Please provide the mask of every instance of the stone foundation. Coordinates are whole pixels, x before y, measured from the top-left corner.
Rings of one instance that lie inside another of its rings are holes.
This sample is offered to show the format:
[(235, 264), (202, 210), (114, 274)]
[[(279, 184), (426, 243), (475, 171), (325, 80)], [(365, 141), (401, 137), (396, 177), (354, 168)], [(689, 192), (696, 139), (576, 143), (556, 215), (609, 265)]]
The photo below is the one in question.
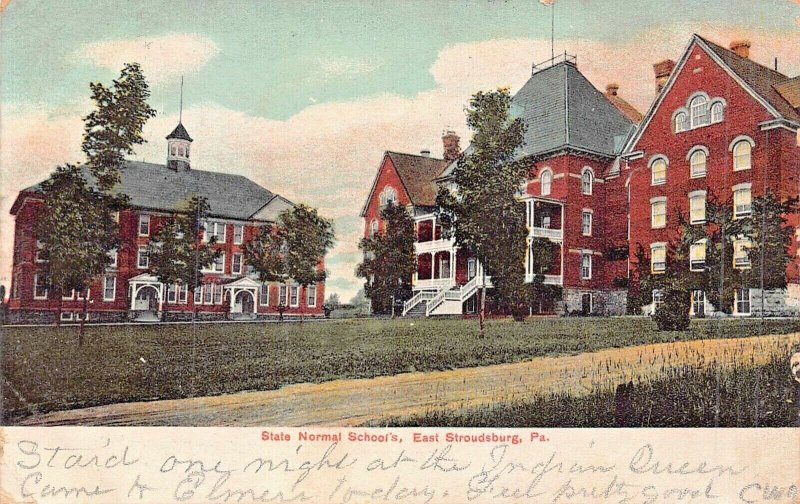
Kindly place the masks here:
[(604, 290), (572, 288), (564, 288), (560, 314), (562, 315), (579, 314), (582, 312), (582, 300), (583, 294), (592, 294), (592, 311), (589, 315), (610, 316), (617, 316), (626, 314), (627, 296), (627, 291), (623, 289)]
[[(56, 311), (38, 310), (20, 310), (7, 310), (4, 323), (10, 325), (54, 325), (58, 315)], [(255, 318), (238, 317), (234, 314), (230, 316), (224, 312), (198, 312), (195, 320), (203, 322), (224, 321), (278, 321), (280, 316), (276, 313), (265, 314), (260, 312)], [(123, 311), (89, 311), (89, 317), (86, 324), (137, 322), (135, 312)], [(191, 322), (191, 312), (165, 312), (163, 316), (163, 322)], [(287, 321), (299, 321), (302, 317), (298, 314), (287, 315), (282, 320)], [(303, 318), (307, 320), (324, 318), (323, 314), (307, 314)], [(61, 325), (72, 325), (79, 324), (79, 320), (61, 321)], [(154, 319), (140, 320), (141, 324), (159, 322)], [(74, 310), (65, 310), (66, 313)]]

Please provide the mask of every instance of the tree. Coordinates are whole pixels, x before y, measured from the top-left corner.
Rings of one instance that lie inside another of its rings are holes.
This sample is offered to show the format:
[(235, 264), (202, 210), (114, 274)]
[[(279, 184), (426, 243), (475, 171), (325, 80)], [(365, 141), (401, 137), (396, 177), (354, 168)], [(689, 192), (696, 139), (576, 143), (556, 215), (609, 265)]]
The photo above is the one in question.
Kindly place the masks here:
[(86, 156), (90, 172), (97, 179), (97, 185), (100, 190), (107, 191), (119, 183), (125, 155), (134, 154), (134, 146), (145, 143), (142, 133), (143, 128), (148, 119), (154, 117), (156, 113), (146, 102), (151, 93), (138, 63), (126, 63), (118, 77), (109, 88), (98, 82), (90, 84), (91, 98), (97, 107), (84, 120), (84, 135), (82, 149)]
[[(221, 251), (216, 249), (216, 236), (204, 240), (203, 234), (205, 230), (203, 223), (208, 216), (210, 208), (206, 198), (201, 196), (193, 195), (183, 202), (174, 217), (170, 218), (155, 234), (149, 243), (150, 271), (165, 285), (178, 284), (184, 286), (193, 300), (195, 290), (203, 284), (204, 274), (203, 270), (220, 257)], [(196, 319), (196, 311), (193, 305), (192, 320)]]
[[(244, 244), (244, 253), (246, 261), (258, 274), (261, 282), (292, 280), (305, 289), (312, 284), (324, 281), (327, 275), (324, 269), (320, 269), (320, 263), (334, 243), (334, 234), (332, 222), (320, 216), (317, 210), (306, 205), (301, 204), (292, 207), (281, 213), (276, 224), (264, 226), (256, 237)], [(283, 314), (282, 307), (279, 306), (281, 318)], [(304, 314), (301, 307), (301, 321)]]
[[(557, 254), (551, 241), (543, 238), (533, 238), (530, 244), (532, 271), (534, 274), (529, 284), (525, 284), (527, 287), (527, 305), (541, 307), (561, 298), (563, 293), (562, 286), (546, 284), (544, 282), (545, 276)], [(519, 319), (519, 308), (516, 315)]]
[(781, 202), (773, 193), (769, 192), (752, 200), (752, 213), (749, 224), (751, 241), (752, 245), (747, 254), (752, 266), (748, 273), (747, 283), (749, 287), (765, 289), (782, 289), (787, 287), (787, 281), (786, 270), (793, 258), (789, 252), (794, 236), (795, 228), (788, 223), (787, 216), (799, 213), (798, 198), (790, 198)]
[(364, 254), (364, 261), (357, 267), (356, 275), (367, 280), (365, 284), (365, 293), (371, 301), (374, 313), (389, 313), (395, 317), (395, 304), (397, 300), (404, 301), (410, 297), (411, 289), (411, 279), (416, 269), (416, 256), (414, 247), (415, 237), (414, 221), (405, 208), (390, 203), (380, 212), (385, 225), (384, 232), (360, 240), (359, 247)]
[[(518, 306), (522, 299), (524, 276), (524, 257), (527, 233), (525, 210), (515, 196), (529, 174), (529, 165), (515, 158), (523, 143), (526, 126), (520, 118), (512, 119), (510, 114), (511, 96), (507, 88), (490, 92), (477, 92), (471, 99), (466, 112), (468, 125), (473, 132), (472, 148), (469, 153), (460, 157), (452, 174), (454, 190), (442, 187), (437, 196), (438, 214), (444, 228), (450, 230), (458, 246), (473, 253), (481, 260), (485, 272), (491, 276), (498, 298), (507, 305)], [(481, 291), (480, 326), (482, 335), (484, 330), (486, 287), (484, 281)]]
[(44, 211), (36, 226), (36, 234), (41, 246), (41, 253), (46, 260), (43, 266), (43, 273), (47, 276), (49, 284), (54, 287), (59, 300), (59, 312), (56, 321), (60, 318), (62, 293), (73, 291), (84, 293), (84, 303), (79, 335), (79, 345), (83, 344), (84, 323), (88, 309), (88, 290), (93, 281), (103, 274), (111, 261), (110, 252), (120, 246), (118, 225), (114, 217), (124, 199), (117, 197), (112, 197), (98, 190), (88, 183), (80, 168), (74, 165), (67, 164), (58, 167), (52, 176), (41, 185), (44, 198)]

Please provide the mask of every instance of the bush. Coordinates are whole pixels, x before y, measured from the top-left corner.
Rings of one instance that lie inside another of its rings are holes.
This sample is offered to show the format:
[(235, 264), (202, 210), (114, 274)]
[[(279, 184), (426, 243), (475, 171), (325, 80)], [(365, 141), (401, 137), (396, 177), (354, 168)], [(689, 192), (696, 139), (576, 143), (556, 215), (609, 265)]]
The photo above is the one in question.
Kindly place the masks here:
[(659, 331), (683, 331), (688, 329), (690, 321), (689, 315), (690, 305), (690, 296), (688, 291), (669, 289), (664, 294), (664, 300), (658, 307), (654, 315), (655, 320)]

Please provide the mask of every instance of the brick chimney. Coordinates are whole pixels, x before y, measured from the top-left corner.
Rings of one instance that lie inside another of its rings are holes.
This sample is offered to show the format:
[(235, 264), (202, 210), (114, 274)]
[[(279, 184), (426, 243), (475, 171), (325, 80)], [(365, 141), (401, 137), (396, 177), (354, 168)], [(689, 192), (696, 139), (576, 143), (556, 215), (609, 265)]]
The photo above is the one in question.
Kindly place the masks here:
[(620, 87), (618, 83), (608, 83), (606, 87), (606, 95), (611, 96), (617, 96), (618, 94), (619, 87)]
[(457, 159), (461, 152), (459, 143), (461, 138), (453, 131), (448, 131), (442, 136), (443, 146), (443, 159), (449, 163)]
[(751, 43), (749, 40), (741, 39), (743, 40), (735, 40), (730, 43), (729, 48), (741, 57), (749, 59), (749, 54)]
[(660, 93), (670, 76), (676, 64), (676, 62), (670, 59), (665, 59), (654, 64), (653, 66), (655, 77), (655, 82), (656, 94)]

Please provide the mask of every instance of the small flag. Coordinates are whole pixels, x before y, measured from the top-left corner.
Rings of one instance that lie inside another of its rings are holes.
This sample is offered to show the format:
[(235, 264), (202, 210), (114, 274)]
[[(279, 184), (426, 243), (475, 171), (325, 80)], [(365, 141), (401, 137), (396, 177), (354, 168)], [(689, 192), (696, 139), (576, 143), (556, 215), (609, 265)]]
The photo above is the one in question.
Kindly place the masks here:
[(542, 5), (551, 6), (554, 4), (555, 0), (539, 0), (539, 1)]

